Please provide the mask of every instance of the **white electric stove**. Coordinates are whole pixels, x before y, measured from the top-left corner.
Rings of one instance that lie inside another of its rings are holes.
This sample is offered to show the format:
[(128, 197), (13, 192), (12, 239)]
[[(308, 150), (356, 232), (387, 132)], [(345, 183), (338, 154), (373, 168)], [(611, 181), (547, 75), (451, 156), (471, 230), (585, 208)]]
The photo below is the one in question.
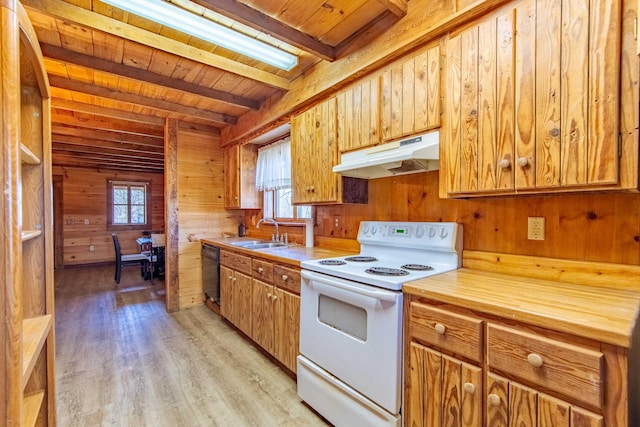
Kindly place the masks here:
[(335, 426), (400, 427), (402, 422), (402, 284), (458, 268), (462, 260), (462, 225), (454, 223), (364, 221), (360, 225), (358, 236), (361, 249), (358, 255), (301, 262), (302, 272), (300, 322), (300, 354), (298, 358), (298, 395)]

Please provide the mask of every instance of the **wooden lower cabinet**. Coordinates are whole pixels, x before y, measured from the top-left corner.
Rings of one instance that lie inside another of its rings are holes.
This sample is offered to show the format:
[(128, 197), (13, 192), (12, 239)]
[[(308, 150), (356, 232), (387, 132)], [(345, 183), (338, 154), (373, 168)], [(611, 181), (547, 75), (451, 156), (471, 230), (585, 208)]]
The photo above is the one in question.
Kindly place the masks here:
[(604, 427), (604, 420), (601, 416), (538, 391), (494, 374), (487, 373), (487, 421), (486, 425), (494, 427), (522, 426), (539, 427)]
[(435, 351), (417, 343), (411, 341), (409, 359), (409, 372), (406, 379), (411, 391), (405, 400), (405, 425), (415, 427), (452, 426), (482, 426), (482, 369)]
[(404, 425), (408, 427), (472, 426), (501, 427), (635, 427), (635, 408), (632, 372), (638, 364), (627, 357), (627, 350), (594, 340), (478, 312), (412, 295), (405, 294), (405, 356)]
[(254, 258), (222, 250), (220, 271), (221, 315), (238, 328), (292, 372), (296, 373), (296, 359), (299, 351), (300, 275), (299, 269), (273, 263), (264, 259)]
[(250, 336), (252, 321), (251, 293), (252, 289), (251, 277), (240, 272), (231, 269), (227, 267), (221, 266), (221, 314), (246, 334)]

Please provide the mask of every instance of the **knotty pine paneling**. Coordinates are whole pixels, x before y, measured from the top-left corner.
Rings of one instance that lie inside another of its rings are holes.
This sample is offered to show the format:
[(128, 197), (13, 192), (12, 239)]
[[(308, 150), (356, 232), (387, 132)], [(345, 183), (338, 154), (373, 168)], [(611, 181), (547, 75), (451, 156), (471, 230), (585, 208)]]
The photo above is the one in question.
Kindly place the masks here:
[[(106, 262), (114, 262), (115, 256), (111, 232), (107, 227), (106, 209), (107, 203), (107, 179), (131, 180), (142, 180), (151, 182), (151, 226), (145, 229), (160, 230), (164, 229), (164, 181), (163, 174), (155, 173), (138, 173), (109, 170), (104, 171), (95, 169), (60, 167), (53, 167), (53, 174), (63, 176), (62, 216), (63, 232), (63, 262), (65, 266)], [(142, 229), (136, 230), (118, 231), (123, 253), (138, 252), (136, 239), (141, 236)], [(89, 245), (94, 245), (95, 251), (89, 252)], [(83, 223), (86, 218), (90, 224)]]
[[(495, 197), (464, 200), (438, 199), (438, 171), (432, 172), (369, 180), (369, 203), (365, 205), (342, 205), (317, 207), (316, 236), (324, 238), (339, 238), (356, 239), (360, 220), (419, 221), (457, 221), (464, 225), (464, 249), (603, 262), (609, 262), (640, 265), (640, 193), (581, 193), (556, 195)], [(546, 239), (542, 241), (527, 240), (527, 219), (530, 215), (546, 217)], [(337, 218), (339, 226), (334, 226)]]
[(219, 146), (219, 137), (190, 131), (179, 130), (177, 141), (177, 162), (178, 248), (178, 304), (180, 309), (202, 304), (203, 300), (201, 257), (201, 246), (198, 239), (205, 237), (221, 237), (223, 231), (236, 231), (242, 215), (241, 211), (224, 210), (223, 150)]

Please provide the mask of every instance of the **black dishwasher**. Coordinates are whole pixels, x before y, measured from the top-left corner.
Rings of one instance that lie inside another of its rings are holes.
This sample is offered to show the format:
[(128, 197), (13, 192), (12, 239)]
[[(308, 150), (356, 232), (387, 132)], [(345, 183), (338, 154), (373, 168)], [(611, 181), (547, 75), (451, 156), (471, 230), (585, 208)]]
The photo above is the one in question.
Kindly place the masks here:
[(220, 274), (219, 270), (220, 263), (219, 248), (203, 242), (202, 247), (202, 277), (204, 294), (206, 299), (219, 305), (220, 303), (220, 291), (219, 280)]

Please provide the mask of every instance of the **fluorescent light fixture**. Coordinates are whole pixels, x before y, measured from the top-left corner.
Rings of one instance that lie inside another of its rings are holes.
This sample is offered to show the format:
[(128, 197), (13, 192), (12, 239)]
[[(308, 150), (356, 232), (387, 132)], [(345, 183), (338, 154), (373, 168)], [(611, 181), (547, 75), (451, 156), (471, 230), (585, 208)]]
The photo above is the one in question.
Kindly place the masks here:
[(263, 62), (285, 70), (290, 70), (297, 65), (298, 57), (278, 48), (224, 26), (198, 15), (194, 14), (163, 0), (101, 0), (103, 2), (169, 27)]

